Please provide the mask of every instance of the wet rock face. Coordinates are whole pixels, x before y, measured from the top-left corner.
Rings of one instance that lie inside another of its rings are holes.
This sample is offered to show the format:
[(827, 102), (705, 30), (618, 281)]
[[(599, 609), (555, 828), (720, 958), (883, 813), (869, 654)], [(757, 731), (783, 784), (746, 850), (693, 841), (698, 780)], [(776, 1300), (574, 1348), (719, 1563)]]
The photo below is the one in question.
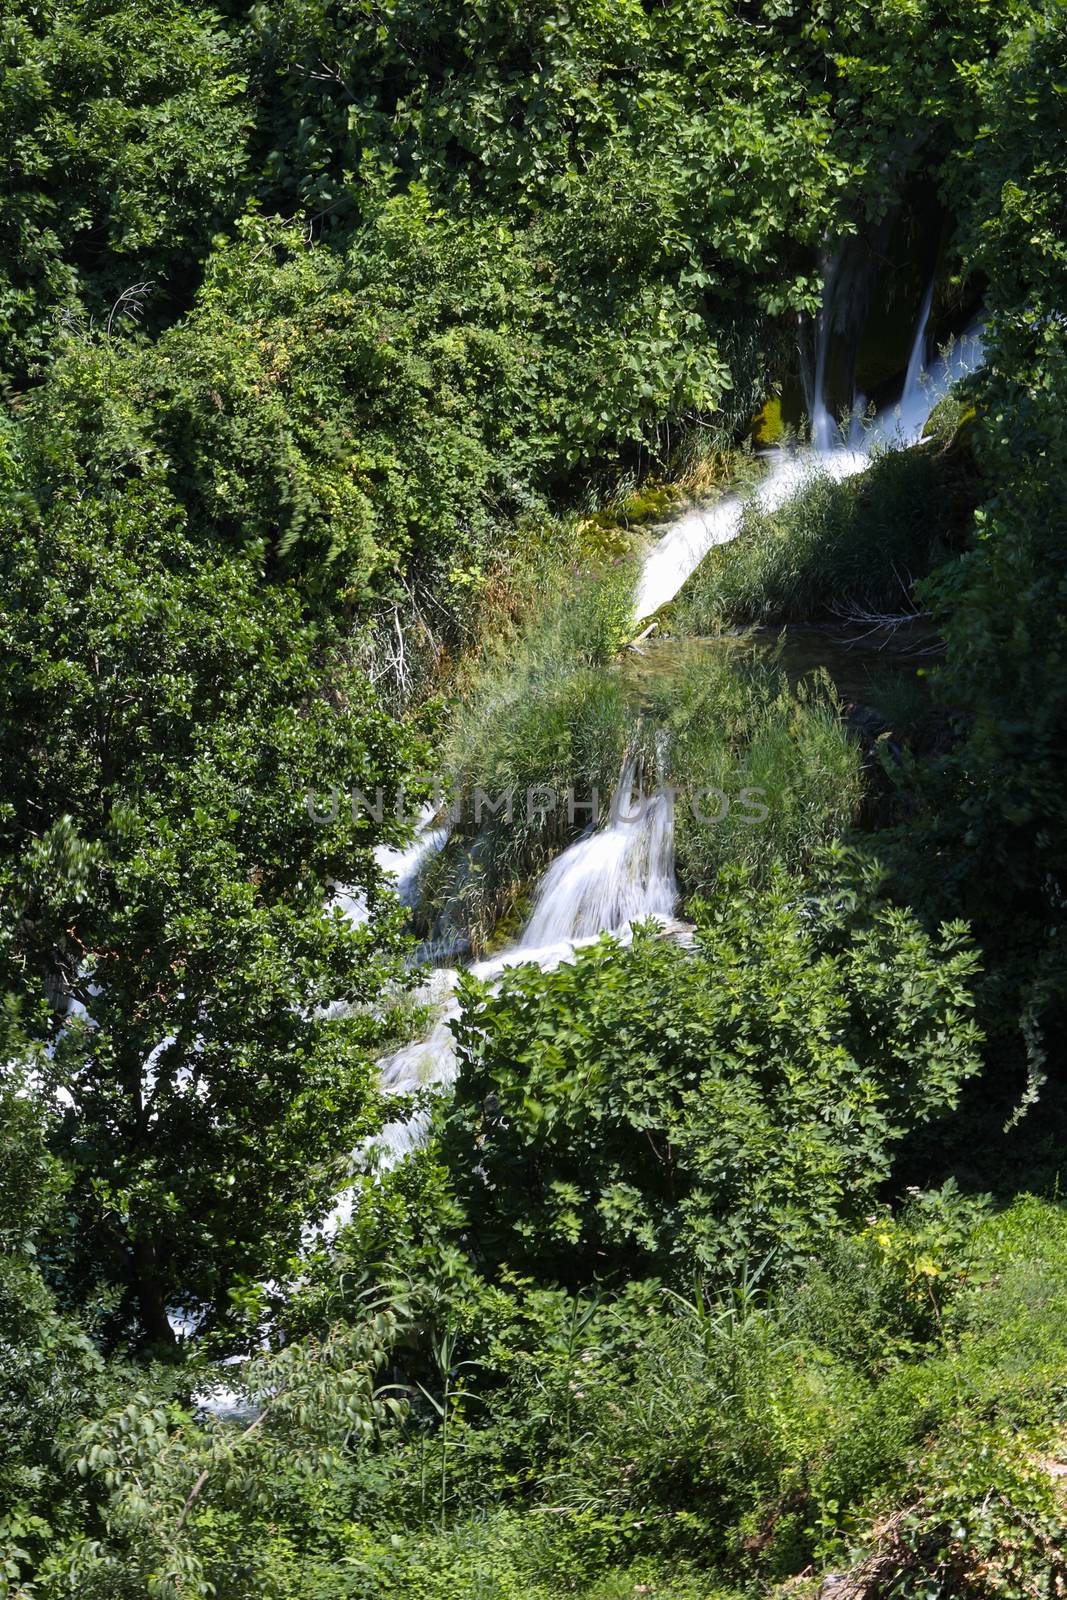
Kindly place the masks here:
[[(950, 221), (932, 185), (920, 176), (907, 184), (895, 209), (875, 223), (860, 223), (856, 234), (838, 243), (823, 261), (825, 289), (823, 304), (810, 351), (805, 385), (810, 409), (816, 368), (821, 364), (822, 400), (834, 420), (867, 402), (879, 410), (898, 395), (912, 352), (914, 334), (926, 293), (935, 279)], [(930, 334), (937, 341), (949, 331), (952, 309), (944, 304), (939, 290), (933, 297)], [(965, 309), (959, 327), (967, 321), (971, 311)]]

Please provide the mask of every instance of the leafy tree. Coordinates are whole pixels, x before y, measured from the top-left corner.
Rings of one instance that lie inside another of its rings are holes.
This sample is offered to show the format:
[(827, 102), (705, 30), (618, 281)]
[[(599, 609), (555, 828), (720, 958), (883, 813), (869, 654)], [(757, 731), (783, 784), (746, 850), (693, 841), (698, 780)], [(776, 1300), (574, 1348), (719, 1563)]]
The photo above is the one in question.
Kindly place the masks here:
[(715, 899), (698, 914), (697, 949), (691, 955), (647, 928), (626, 948), (606, 939), (550, 973), (516, 967), (494, 993), (468, 979), (457, 1032), (460, 1068), (454, 1099), (437, 1111), (437, 1134), (467, 1217), (467, 1239), (475, 1260), (571, 1285), (643, 1273), (675, 1278), (694, 1272), (729, 1277), (770, 1251), (788, 1257), (807, 1250), (837, 1220), (867, 1207), (896, 1142), (913, 1126), (955, 1102), (962, 1080), (977, 1070), (978, 1031), (967, 1015), (976, 958), (960, 925), (948, 926), (932, 940), (905, 911), (883, 906), (860, 912), (846, 893), (812, 901), (799, 882), (784, 875), (758, 893), (738, 872), (723, 876)]
[(10, 0), (0, 21), (0, 127), (4, 141), (5, 176), (0, 195), (0, 374), (21, 382), (47, 358), (54, 344), (56, 320), (94, 318), (115, 328), (146, 310), (157, 323), (161, 306), (183, 305), (215, 229), (232, 213), (245, 181), (247, 113), (231, 47), (210, 11), (168, 0), (147, 10), (126, 0)]
[(446, 224), (415, 197), (392, 206), (348, 255), (308, 244), (297, 230), (251, 220), (214, 256), (192, 314), (153, 344), (116, 346), (107, 340), (70, 339), (48, 380), (19, 410), (18, 440), (27, 486), (42, 506), (88, 486), (111, 495), (147, 474), (160, 479), (188, 515), (191, 538), (249, 552), (269, 578), (287, 578), (333, 615), (361, 621), (377, 606), (422, 604), (438, 630), (490, 554), (504, 514), (530, 502), (533, 476), (548, 450), (536, 412), (545, 395), (531, 382), (527, 268), (521, 260), (505, 268), (508, 244)]
[(377, 1124), (368, 1049), (377, 1027), (366, 1010), (395, 966), (397, 917), (356, 929), (327, 904), (334, 880), (360, 885), (380, 905), (371, 844), (401, 835), (399, 821), (353, 820), (342, 803), (331, 822), (314, 818), (305, 791), (397, 785), (414, 752), (346, 662), (338, 635), (305, 622), (293, 591), (264, 587), (255, 562), (195, 547), (163, 485), (149, 477), (116, 496), (56, 497), (46, 526), (24, 507), (7, 512), (0, 549), (2, 571), (4, 832), (0, 950), (5, 984), (22, 1000), (32, 1038), (50, 1047), (47, 1075), (67, 1103), (61, 1146), (72, 1173), (71, 1285), (102, 1279), (121, 1286), (146, 1338), (169, 1343), (168, 1306), (222, 1317), (238, 1280), (281, 1273), (307, 1222), (328, 1205), (336, 1160)]
[(289, 0), (281, 7), (253, 7), (246, 39), (251, 81), (260, 101), (265, 197), (306, 210), (322, 228), (352, 228), (414, 182), (468, 227), (482, 220), (505, 226), (534, 267), (544, 291), (543, 335), (559, 364), (565, 459), (571, 464), (610, 455), (619, 445), (666, 447), (663, 423), (723, 411), (737, 424), (749, 416), (767, 379), (762, 357), (781, 340), (766, 319), (816, 304), (810, 251), (836, 222), (847, 170), (828, 149), (833, 117), (826, 98), (808, 94), (808, 69), (787, 40), (775, 51), (701, 0), (652, 7), (587, 0), (564, 7), (550, 0), (528, 7), (501, 0), (476, 7), (397, 0), (371, 8), (346, 0)]
[(1063, 818), (1062, 775), (1067, 752), (1067, 519), (1067, 431), (1062, 418), (1067, 356), (1063, 309), (1067, 301), (1067, 256), (1062, 239), (1067, 193), (1062, 164), (1049, 157), (1062, 122), (1067, 53), (1061, 7), (1040, 8), (1005, 48), (980, 88), (982, 120), (974, 144), (959, 151), (948, 174), (960, 213), (966, 257), (988, 276), (987, 368), (972, 381), (974, 448), (992, 495), (977, 513), (975, 546), (920, 587), (923, 600), (939, 617), (946, 640), (946, 662), (934, 685), (959, 734), (951, 749), (912, 778), (926, 804), (917, 819), (923, 847), (916, 849), (915, 823), (899, 842), (903, 881), (915, 894), (972, 920), (990, 956), (989, 1015), (999, 1029), (1011, 1029), (1028, 1057), (1029, 1099), (1053, 1061), (1047, 1042), (1059, 1029), (1067, 996), (1067, 968), (1063, 958), (1067, 839)]
[[(12, 1054), (0, 1080), (0, 1593), (7, 1593), (6, 1583), (18, 1576), (24, 1562), (35, 1562), (49, 1545), (77, 1525), (77, 1512), (65, 1491), (60, 1439), (76, 1414), (100, 1404), (104, 1390), (102, 1363), (80, 1326), (59, 1311), (42, 1275), (39, 1250), (62, 1202), (66, 1174), (47, 1150), (48, 1111), (30, 1074), (16, 1068)], [(5, 1054), (26, 1049), (16, 1026), (3, 1028)]]
[(341, 1519), (324, 1528), (319, 1520), (330, 1501), (319, 1486), (335, 1479), (346, 1485), (352, 1464), (403, 1411), (394, 1386), (379, 1381), (397, 1334), (398, 1316), (390, 1307), (364, 1308), (358, 1322), (257, 1357), (229, 1375), (236, 1389), (230, 1403), (246, 1408), (240, 1419), (205, 1416), (157, 1382), (127, 1387), (114, 1403), (67, 1431), (66, 1465), (92, 1510), (84, 1529), (48, 1552), (34, 1575), (45, 1596), (73, 1592), (102, 1600), (176, 1600), (185, 1596), (239, 1600), (252, 1581), (279, 1600), (300, 1594), (309, 1566), (300, 1537), (320, 1551), (339, 1539)]

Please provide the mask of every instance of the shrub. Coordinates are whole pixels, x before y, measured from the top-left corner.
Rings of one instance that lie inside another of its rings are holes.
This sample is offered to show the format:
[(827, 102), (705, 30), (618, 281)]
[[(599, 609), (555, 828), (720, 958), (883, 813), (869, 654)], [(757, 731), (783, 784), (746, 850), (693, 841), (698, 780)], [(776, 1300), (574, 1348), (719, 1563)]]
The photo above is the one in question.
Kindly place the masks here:
[(695, 1268), (725, 1278), (770, 1251), (785, 1261), (808, 1248), (839, 1219), (866, 1206), (902, 1133), (956, 1099), (961, 1081), (976, 1070), (977, 1029), (967, 1018), (976, 959), (959, 925), (932, 939), (903, 911), (880, 906), (865, 921), (849, 911), (846, 897), (811, 902), (803, 883), (779, 871), (764, 889), (741, 869), (723, 876), (710, 904), (698, 912), (697, 950), (690, 955), (646, 928), (627, 949), (608, 939), (551, 973), (523, 967), (506, 975), (496, 994), (467, 979), (456, 1033), (461, 1066), (454, 1099), (437, 1110), (437, 1137), (468, 1216), (468, 1247), (487, 1270), (503, 1264), (571, 1285), (642, 1272), (683, 1277)]
[[(588, 825), (588, 812), (568, 811), (567, 790), (581, 803), (595, 786), (606, 804), (616, 785), (622, 759), (637, 722), (621, 677), (610, 665), (632, 626), (633, 570), (623, 565), (556, 590), (528, 620), (519, 638), (487, 648), (457, 709), (443, 747), (443, 766), (453, 785), (459, 821), (452, 839), (426, 877), (425, 918), (447, 905), (449, 922), (482, 944), (556, 850)], [(512, 812), (490, 810), (503, 792), (513, 793)], [(550, 791), (553, 798), (544, 813), (537, 811), (535, 790)], [(478, 790), (488, 799), (483, 808), (478, 801)]]
[(715, 884), (720, 869), (742, 864), (765, 882), (775, 863), (800, 871), (856, 818), (862, 792), (862, 751), (842, 722), (838, 700), (826, 674), (814, 675), (793, 689), (778, 663), (725, 648), (707, 651), (699, 663), (686, 668), (652, 695), (652, 707), (667, 730), (667, 766), (680, 795), (676, 810), (678, 873), (689, 893), (701, 893)]

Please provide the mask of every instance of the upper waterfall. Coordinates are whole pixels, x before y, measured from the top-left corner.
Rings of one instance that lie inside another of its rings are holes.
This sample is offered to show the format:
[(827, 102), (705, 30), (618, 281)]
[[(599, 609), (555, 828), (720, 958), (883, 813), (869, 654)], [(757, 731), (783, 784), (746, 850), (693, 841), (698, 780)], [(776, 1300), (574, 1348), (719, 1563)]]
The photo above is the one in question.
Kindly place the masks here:
[(815, 476), (829, 476), (837, 482), (865, 470), (879, 450), (907, 448), (918, 441), (936, 404), (958, 379), (982, 363), (982, 319), (977, 319), (927, 368), (923, 362), (932, 295), (932, 284), (923, 303), (900, 402), (882, 409), (868, 426), (859, 420), (851, 431), (849, 445), (829, 442), (839, 431), (832, 427), (820, 391), (812, 415), (813, 444), (790, 452), (769, 452), (769, 473), (750, 496), (728, 495), (708, 508), (695, 508), (672, 523), (645, 556), (635, 604), (635, 623), (644, 621), (675, 596), (712, 547), (732, 541), (739, 533), (746, 507), (751, 504), (765, 511), (777, 510)]
[(931, 278), (923, 300), (916, 332), (906, 372), (900, 405), (903, 413), (912, 405), (925, 370), (927, 329), (932, 308), (935, 283)]

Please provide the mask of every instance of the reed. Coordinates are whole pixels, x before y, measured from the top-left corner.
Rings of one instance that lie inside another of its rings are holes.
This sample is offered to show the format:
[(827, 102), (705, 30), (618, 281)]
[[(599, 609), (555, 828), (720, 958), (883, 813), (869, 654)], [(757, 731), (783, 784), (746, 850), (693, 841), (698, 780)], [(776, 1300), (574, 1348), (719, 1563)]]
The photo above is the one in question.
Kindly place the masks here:
[(849, 613), (852, 608), (898, 614), (913, 609), (913, 585), (962, 543), (974, 503), (975, 476), (966, 451), (925, 444), (908, 451), (891, 451), (876, 459), (867, 472), (838, 483), (814, 473), (809, 484), (777, 511), (767, 512), (751, 505), (745, 512), (739, 536), (729, 546), (713, 549), (682, 590), (673, 612), (673, 626), (684, 634), (713, 633), (727, 626), (815, 620)]
[[(478, 949), (486, 949), (496, 925), (513, 914), (532, 881), (556, 851), (588, 824), (585, 812), (569, 815), (565, 797), (570, 788), (580, 800), (595, 787), (606, 798), (614, 786), (636, 719), (622, 676), (611, 666), (631, 627), (635, 571), (621, 563), (547, 597), (516, 638), (486, 649), (457, 706), (441, 750), (441, 766), (454, 787), (460, 815), (453, 836), (426, 876), (421, 918), (441, 936), (464, 936)], [(511, 814), (476, 813), (478, 791), (494, 800), (506, 791), (514, 796)], [(540, 789), (557, 797), (542, 817), (527, 805), (527, 795)]]
[[(828, 842), (843, 833), (857, 816), (863, 791), (862, 752), (841, 719), (841, 708), (829, 677), (821, 670), (792, 688), (776, 659), (724, 651), (688, 665), (661, 690), (663, 720), (669, 731), (670, 777), (681, 791), (676, 828), (677, 873), (684, 890), (694, 895), (709, 889), (725, 865), (744, 864), (763, 877), (776, 861), (798, 871)], [(696, 815), (692, 800), (705, 794)]]

